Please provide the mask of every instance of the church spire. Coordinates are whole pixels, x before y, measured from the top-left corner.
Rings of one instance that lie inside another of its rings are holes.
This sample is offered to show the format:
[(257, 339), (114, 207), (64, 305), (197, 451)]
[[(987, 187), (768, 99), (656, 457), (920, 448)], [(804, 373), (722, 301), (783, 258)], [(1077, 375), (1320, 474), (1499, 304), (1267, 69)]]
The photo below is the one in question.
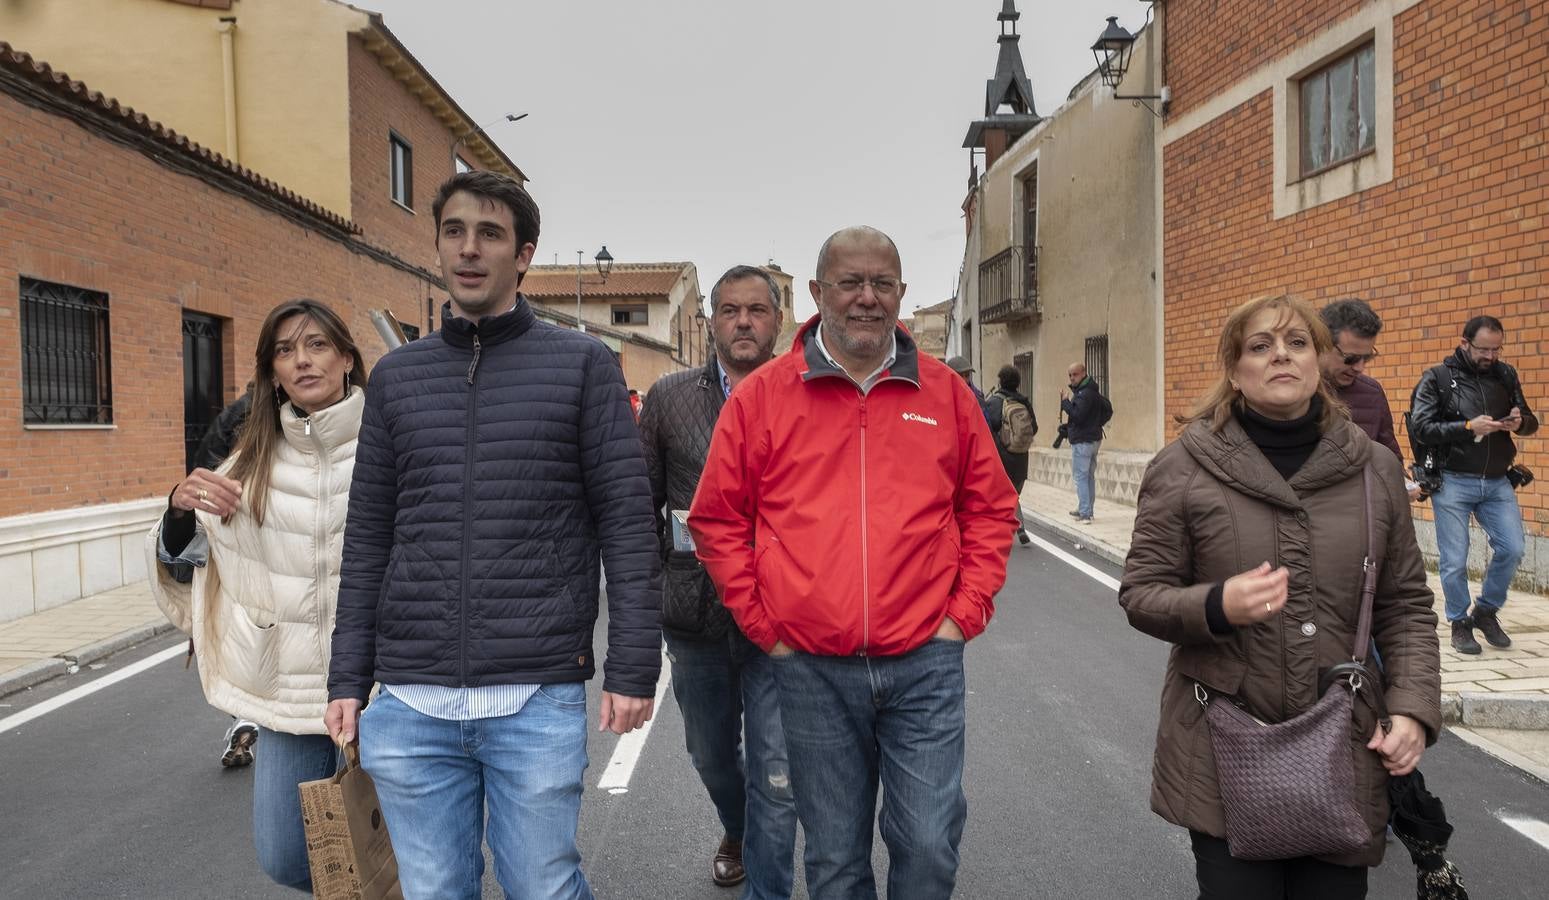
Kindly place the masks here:
[(986, 84), (984, 118), (972, 123), (964, 147), (986, 149), (986, 171), (1004, 150), (1041, 121), (1036, 111), (1031, 85), (1024, 69), (1019, 47), (1017, 23), (1021, 16), (1015, 7), (1014, 0), (1003, 0), (1002, 10), (997, 17), (1002, 30), (997, 40), (999, 48), (995, 74)]

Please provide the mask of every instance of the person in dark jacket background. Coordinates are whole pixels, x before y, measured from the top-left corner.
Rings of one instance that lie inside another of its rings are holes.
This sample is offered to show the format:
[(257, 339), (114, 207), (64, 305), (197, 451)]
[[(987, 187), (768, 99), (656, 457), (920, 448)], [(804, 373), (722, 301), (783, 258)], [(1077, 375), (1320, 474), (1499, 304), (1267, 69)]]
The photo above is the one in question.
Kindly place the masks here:
[(1018, 391), (1021, 380), (1020, 372), (1012, 365), (1007, 364), (997, 372), (998, 387), (989, 394), (984, 403), (991, 433), (994, 438), (1002, 464), (1019, 498), (1016, 508), (1018, 522), (1017, 537), (1022, 545), (1030, 544), (1030, 537), (1026, 531), (1020, 501), (1020, 496), (1028, 476), (1029, 456), (1027, 451), (1008, 448), (1001, 439), (1002, 427), (1007, 417), (1016, 415), (1013, 403), (1025, 408), (1027, 417), (1026, 426), (1035, 436), (1038, 429), (1037, 422), (1030, 399)]
[(672, 668), (672, 688), (682, 714), (688, 752), (723, 825), (724, 835), (712, 861), (712, 882), (725, 887), (745, 881), (744, 900), (787, 899), (792, 892), (796, 816), (771, 660), (737, 628), (691, 546), (675, 546), (675, 534), (686, 533), (669, 519), (686, 513), (692, 503), (723, 402), (742, 379), (771, 359), (782, 324), (779, 288), (766, 272), (751, 266), (735, 266), (720, 277), (710, 292), (713, 359), (705, 368), (666, 375), (649, 392), (640, 421), (665, 567), (662, 624)]
[[(586, 759), (586, 681), (595, 670), (592, 639), (599, 597), (600, 565), (606, 569), (609, 616), (599, 727), (622, 735), (649, 721), (660, 667), (659, 559), (642, 448), (619, 364), (597, 338), (539, 321), (518, 287), (535, 251), (540, 211), (518, 182), (501, 174), (462, 172), (443, 184), (432, 206), (441, 268), (450, 293), (439, 331), (391, 351), (371, 373), (352, 480), (328, 693), (327, 730), (340, 741), (360, 735), (362, 766), (373, 778), (396, 854), (400, 882), (406, 899), (473, 900), (479, 896), (486, 806), (497, 878), (507, 896), (570, 900), (593, 896), (580, 867), (576, 833)], [(374, 681), (382, 690), (362, 715)]]
[(1081, 523), (1090, 523), (1094, 515), (1096, 459), (1103, 435), (1102, 429), (1105, 403), (1095, 380), (1088, 376), (1084, 362), (1076, 362), (1067, 369), (1069, 389), (1061, 389), (1061, 409), (1066, 417), (1066, 433), (1071, 446), (1072, 462), (1072, 474), (1079, 506), (1069, 513)]
[[(1498, 319), (1483, 314), (1467, 321), (1458, 348), (1439, 366), (1424, 373), (1413, 393), (1408, 424), (1416, 441), (1439, 449), (1442, 488), (1431, 496), (1446, 616), (1452, 627), (1452, 647), (1462, 653), (1479, 654), (1482, 650), (1471, 630), (1477, 626), (1492, 646), (1505, 649), (1512, 643), (1497, 619), (1525, 547), (1521, 511), (1507, 474), (1517, 452), (1511, 435), (1531, 436), (1540, 424), (1525, 399), (1516, 370), (1501, 360), (1506, 331)], [(1476, 519), (1488, 537), (1492, 555), (1471, 614), (1467, 568), (1470, 515)]]
[[(1402, 462), (1403, 456), (1394, 431), (1393, 415), (1382, 384), (1365, 374), (1366, 365), (1377, 357), (1376, 338), (1382, 327), (1381, 319), (1366, 302), (1356, 299), (1343, 299), (1326, 304), (1318, 314), (1331, 333), (1334, 346), (1320, 357), (1320, 369), (1336, 395), (1347, 406), (1351, 419), (1369, 438), (1387, 448)], [(1412, 501), (1420, 498), (1420, 487), (1415, 482), (1406, 480), (1406, 488)]]

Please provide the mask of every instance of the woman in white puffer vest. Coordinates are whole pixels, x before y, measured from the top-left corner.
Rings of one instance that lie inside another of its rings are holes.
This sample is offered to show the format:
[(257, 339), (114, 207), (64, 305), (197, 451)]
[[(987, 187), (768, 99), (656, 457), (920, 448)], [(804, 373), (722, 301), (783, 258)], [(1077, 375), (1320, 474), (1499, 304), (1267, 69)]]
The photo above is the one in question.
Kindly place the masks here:
[(347, 327), (331, 309), (314, 300), (284, 302), (269, 313), (258, 336), (251, 411), (229, 458), (215, 472), (198, 467), (172, 491), (167, 512), (147, 538), (153, 593), (172, 623), (191, 635), (205, 696), (215, 708), (257, 723), (260, 729), (253, 784), (254, 838), (261, 867), (275, 882), (310, 892), (311, 885), (297, 784), (331, 776), (337, 769), (336, 748), (325, 731), (326, 686), (348, 496), (364, 399), (365, 366)]

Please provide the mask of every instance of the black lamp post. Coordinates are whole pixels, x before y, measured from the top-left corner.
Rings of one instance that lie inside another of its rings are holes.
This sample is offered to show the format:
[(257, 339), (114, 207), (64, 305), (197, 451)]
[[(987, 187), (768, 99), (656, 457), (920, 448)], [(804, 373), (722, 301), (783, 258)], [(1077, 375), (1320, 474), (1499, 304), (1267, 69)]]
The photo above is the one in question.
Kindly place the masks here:
[[(1154, 115), (1161, 117), (1145, 100), (1160, 100), (1164, 113), (1170, 100), (1170, 92), (1166, 85), (1162, 87), (1159, 94), (1137, 95), (1123, 95), (1116, 91), (1129, 70), (1136, 37), (1118, 23), (1114, 15), (1107, 18), (1107, 26), (1090, 49), (1093, 53), (1102, 83), (1114, 91), (1114, 98), (1132, 100), (1138, 106), (1143, 106)], [(1148, 21), (1152, 10), (1148, 8)]]
[[(614, 260), (604, 244), (594, 258), (597, 270), (601, 277), (600, 284), (605, 284), (611, 272)], [(576, 295), (577, 303), (577, 331), (585, 332), (584, 322), (582, 318), (582, 259), (583, 251), (578, 250), (577, 281)]]

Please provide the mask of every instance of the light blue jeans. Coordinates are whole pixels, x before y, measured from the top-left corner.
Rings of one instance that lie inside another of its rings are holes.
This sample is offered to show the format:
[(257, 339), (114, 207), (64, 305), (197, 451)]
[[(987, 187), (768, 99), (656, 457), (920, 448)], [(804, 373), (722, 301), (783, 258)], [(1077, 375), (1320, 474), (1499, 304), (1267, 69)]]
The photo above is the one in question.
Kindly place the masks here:
[(794, 847), (797, 817), (779, 712), (773, 661), (733, 627), (727, 636), (713, 641), (697, 641), (666, 634), (667, 653), (672, 663), (672, 688), (682, 714), (689, 757), (707, 790), (727, 835), (743, 842), (743, 861), (747, 873), (741, 900), (785, 900), (790, 897), (794, 876)]
[(1095, 468), (1097, 456), (1101, 441), (1075, 443), (1071, 444), (1072, 462), (1072, 475), (1076, 490), (1078, 502), (1077, 512), (1083, 518), (1089, 518), (1093, 516), (1095, 496)]
[[(965, 754), (964, 643), (936, 638), (902, 656), (815, 656), (799, 652), (773, 659), (798, 814), (805, 835), (805, 868), (809, 895), (817, 900), (876, 900), (877, 889), (871, 861), (874, 819), (889, 850), (888, 897), (894, 900), (947, 900), (953, 893), (967, 808), (962, 782)], [(876, 810), (879, 784), (883, 795), (879, 818)]]
[(488, 837), (498, 881), (506, 897), (539, 900), (591, 900), (593, 895), (581, 871), (576, 835), (586, 765), (586, 696), (583, 682), (544, 684), (515, 715), (462, 722), (424, 716), (384, 690), (365, 710), (360, 723), (362, 766), (373, 779), (394, 848), (404, 900), (478, 900), (484, 865), (481, 849), (488, 806)]
[(1439, 554), (1439, 571), (1445, 599), (1445, 613), (1448, 621), (1458, 621), (1468, 614), (1470, 603), (1467, 564), (1470, 543), (1469, 526), (1470, 513), (1477, 520), (1487, 537), (1492, 552), (1478, 600), (1481, 606), (1498, 609), (1504, 605), (1507, 592), (1524, 552), (1524, 533), (1520, 509), (1514, 491), (1505, 477), (1489, 478), (1443, 471), (1443, 488), (1431, 496)]
[(310, 893), (312, 888), (298, 788), (301, 782), (325, 779), (335, 774), (341, 763), (337, 749), (327, 734), (300, 735), (274, 731), (260, 727), (254, 758), (253, 791), (253, 835), (260, 868), (277, 884)]

